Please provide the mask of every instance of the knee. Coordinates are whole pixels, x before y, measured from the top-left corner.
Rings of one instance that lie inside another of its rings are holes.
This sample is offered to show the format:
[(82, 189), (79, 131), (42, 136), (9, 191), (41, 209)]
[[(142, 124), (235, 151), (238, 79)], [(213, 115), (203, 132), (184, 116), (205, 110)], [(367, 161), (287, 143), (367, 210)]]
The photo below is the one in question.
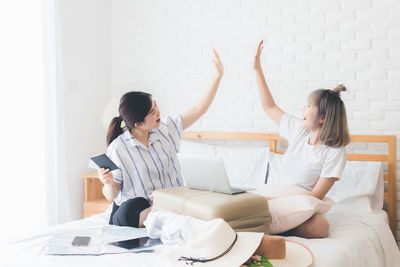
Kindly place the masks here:
[(128, 211), (134, 211), (139, 212), (149, 207), (150, 207), (149, 201), (146, 199), (142, 197), (138, 197), (136, 198), (130, 199), (121, 204), (121, 208), (123, 206), (125, 206)]
[[(138, 198), (131, 199), (126, 201), (123, 205), (126, 204), (124, 208), (126, 212), (126, 215), (130, 221), (134, 220), (134, 221), (139, 220), (140, 216), (144, 210), (149, 209), (150, 205), (148, 200), (142, 197), (138, 197)], [(135, 227), (138, 227), (140, 223), (137, 221), (138, 225), (135, 225)]]
[(329, 224), (325, 219), (323, 223), (322, 221), (318, 228), (316, 235), (318, 235), (315, 237), (319, 238), (323, 238), (328, 236), (329, 232)]
[(316, 214), (307, 221), (298, 227), (294, 229), (294, 230), (293, 234), (300, 237), (307, 238), (323, 238), (327, 236), (329, 232), (329, 224), (328, 222), (322, 215)]
[(328, 236), (329, 232), (329, 224), (327, 220), (321, 215), (314, 215), (313, 222), (309, 225), (309, 229), (308, 230), (310, 238), (323, 238)]
[(130, 199), (121, 204), (121, 205), (112, 217), (112, 224), (122, 226), (140, 227), (140, 216), (142, 211), (150, 207), (150, 205), (147, 199), (141, 197), (137, 197), (139, 198)]
[(329, 233), (330, 227), (329, 223), (324, 217), (324, 221), (322, 229), (323, 231), (323, 237), (327, 237)]

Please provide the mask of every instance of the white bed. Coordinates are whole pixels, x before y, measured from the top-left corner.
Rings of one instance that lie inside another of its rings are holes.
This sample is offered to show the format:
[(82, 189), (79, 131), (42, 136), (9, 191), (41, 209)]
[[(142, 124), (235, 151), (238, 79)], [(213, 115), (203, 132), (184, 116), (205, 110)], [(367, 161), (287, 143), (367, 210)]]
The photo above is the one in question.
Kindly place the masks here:
[(400, 256), (399, 249), (396, 244), (387, 222), (387, 214), (383, 211), (380, 212), (359, 214), (353, 213), (328, 213), (326, 216), (330, 224), (330, 232), (328, 238), (318, 239), (308, 239), (293, 237), (287, 239), (298, 241), (308, 246), (315, 256), (314, 267), (324, 266), (328, 267), (332, 266), (378, 266), (387, 267), (391, 266), (395, 267), (400, 266)]
[[(287, 237), (287, 239), (301, 242), (310, 248), (314, 255), (315, 261), (313, 267), (344, 267), (367, 266), (394, 267), (400, 266), (400, 253), (394, 238), (388, 222), (394, 219), (395, 211), (391, 210), (395, 202), (390, 193), (385, 193), (385, 198), (388, 202), (389, 217), (385, 211), (361, 211), (357, 212), (340, 208), (333, 209), (325, 215), (330, 224), (330, 233), (328, 237), (323, 239), (306, 239), (294, 237)], [(168, 264), (166, 260), (169, 252), (174, 246), (162, 246), (156, 247), (154, 253), (133, 253), (91, 256), (53, 256), (43, 255), (49, 241), (55, 232), (64, 229), (87, 229), (95, 227), (101, 228), (108, 225), (109, 209), (107, 212), (84, 219), (37, 231), (29, 235), (0, 244), (0, 266), (75, 266), (94, 266), (98, 267), (109, 266), (174, 266)], [(389, 175), (385, 175), (385, 180), (389, 182), (388, 188), (393, 189), (393, 167), (390, 162), (392, 158), (396, 159), (395, 149), (391, 148), (387, 156), (383, 158), (376, 155), (368, 156), (360, 156), (366, 160), (385, 161), (389, 163)], [(273, 140), (280, 140), (279, 136), (267, 134), (249, 134), (244, 137), (240, 134), (226, 134), (212, 135), (213, 139), (217, 138), (244, 139)], [(185, 137), (194, 138), (202, 138), (203, 134), (195, 133)], [(270, 142), (270, 148), (276, 150), (276, 144)], [(361, 160), (353, 155), (349, 155), (355, 160)]]
[(163, 258), (163, 252), (135, 254), (114, 254), (95, 256), (82, 256), (78, 255), (68, 256), (54, 256), (44, 255), (48, 242), (56, 231), (62, 229), (90, 229), (94, 227), (100, 227), (108, 225), (108, 220), (109, 212), (92, 216), (88, 218), (71, 222), (35, 232), (23, 238), (9, 241), (0, 245), (0, 266), (55, 266), (59, 267), (64, 266), (72, 266), (76, 267), (81, 266), (117, 266), (121, 267), (128, 266), (163, 266), (162, 262)]
[[(330, 213), (326, 216), (331, 225), (329, 238), (320, 239), (306, 239), (294, 237), (287, 237), (288, 239), (298, 241), (309, 247), (313, 253), (315, 258), (314, 267), (352, 267), (356, 266), (373, 267), (395, 267), (400, 266), (400, 254), (387, 223), (387, 217), (385, 211), (360, 214), (335, 212)], [(46, 247), (54, 232), (58, 229), (84, 228), (99, 227), (107, 225), (108, 213), (104, 213), (80, 220), (35, 232), (23, 238), (7, 242), (0, 245), (0, 266), (55, 266), (59, 267), (66, 266), (94, 266), (98, 267), (107, 266), (117, 266), (121, 267), (128, 266), (168, 266), (166, 260), (168, 253), (174, 246), (161, 246), (156, 248), (154, 253), (102, 255), (98, 256), (53, 256), (43, 255)]]

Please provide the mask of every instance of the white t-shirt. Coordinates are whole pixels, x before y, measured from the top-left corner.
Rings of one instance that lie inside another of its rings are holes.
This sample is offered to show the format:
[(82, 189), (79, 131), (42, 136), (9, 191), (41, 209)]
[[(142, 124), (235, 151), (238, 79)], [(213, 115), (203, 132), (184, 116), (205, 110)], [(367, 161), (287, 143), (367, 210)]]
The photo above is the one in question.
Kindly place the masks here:
[(339, 178), (340, 180), (346, 161), (346, 152), (344, 147), (335, 148), (324, 145), (308, 145), (310, 135), (310, 131), (301, 126), (301, 120), (286, 113), (282, 117), (280, 122), (279, 131), (280, 135), (288, 141), (289, 145), (281, 161), (279, 172), (280, 181), (285, 184), (296, 184), (311, 191), (319, 178)]
[(145, 146), (133, 136), (127, 130), (116, 138), (109, 146), (107, 150), (107, 154), (110, 158), (120, 169), (112, 171), (115, 181), (121, 184), (121, 189), (114, 201), (119, 206), (126, 200), (137, 197), (143, 197), (147, 199), (154, 190), (168, 187), (183, 186), (183, 179), (179, 162), (176, 154), (179, 150), (182, 130), (182, 117), (178, 115), (162, 118), (160, 127), (150, 131), (149, 138), (149, 147)]

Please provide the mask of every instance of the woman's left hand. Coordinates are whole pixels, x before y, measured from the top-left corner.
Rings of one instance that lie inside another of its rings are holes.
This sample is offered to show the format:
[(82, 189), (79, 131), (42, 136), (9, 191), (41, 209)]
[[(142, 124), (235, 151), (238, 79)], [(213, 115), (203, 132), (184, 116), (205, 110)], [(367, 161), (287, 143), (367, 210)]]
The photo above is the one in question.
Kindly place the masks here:
[(263, 40), (261, 40), (258, 46), (256, 54), (254, 58), (254, 69), (257, 71), (261, 70), (261, 66), (260, 59), (261, 53), (263, 49)]
[(224, 72), (224, 68), (221, 60), (216, 50), (213, 47), (212, 51), (213, 49), (214, 57), (214, 64), (216, 68), (217, 72), (217, 77), (219, 77), (219, 78), (223, 76)]

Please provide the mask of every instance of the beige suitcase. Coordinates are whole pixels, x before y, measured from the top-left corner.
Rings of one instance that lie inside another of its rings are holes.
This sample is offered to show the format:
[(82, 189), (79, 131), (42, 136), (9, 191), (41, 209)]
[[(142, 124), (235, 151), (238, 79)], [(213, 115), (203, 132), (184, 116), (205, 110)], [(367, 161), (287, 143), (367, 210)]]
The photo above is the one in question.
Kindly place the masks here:
[(153, 201), (153, 210), (168, 210), (180, 214), (192, 216), (204, 220), (210, 220), (216, 218), (223, 218), (235, 231), (242, 232), (263, 232), (269, 235), (269, 225), (271, 221), (267, 200), (261, 196), (249, 193), (241, 193), (232, 195), (207, 191), (190, 189), (186, 187), (175, 187), (156, 190), (152, 193), (151, 197)]

